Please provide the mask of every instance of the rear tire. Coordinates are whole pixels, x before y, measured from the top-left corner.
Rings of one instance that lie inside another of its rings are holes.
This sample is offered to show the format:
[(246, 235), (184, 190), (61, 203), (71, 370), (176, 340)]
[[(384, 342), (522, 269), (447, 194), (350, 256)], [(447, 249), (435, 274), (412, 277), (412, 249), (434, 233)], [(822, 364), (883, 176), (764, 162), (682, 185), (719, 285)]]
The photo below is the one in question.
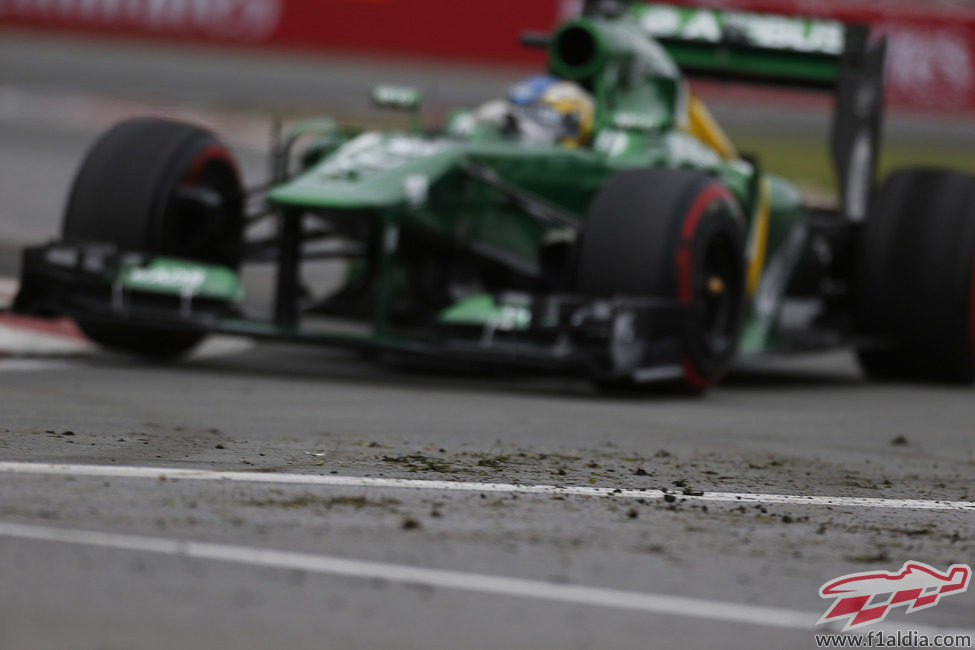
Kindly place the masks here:
[[(238, 268), (240, 252), (243, 195), (236, 165), (229, 151), (209, 131), (190, 125), (166, 120), (146, 118), (121, 122), (99, 138), (86, 156), (74, 180), (62, 225), (63, 240), (70, 242), (98, 242), (115, 244), (122, 250), (155, 253)], [(147, 357), (170, 358), (186, 354), (206, 336), (204, 332), (131, 326), (79, 320), (79, 328), (100, 345)], [(213, 203), (205, 209), (177, 198), (177, 190), (188, 190), (204, 193)]]
[(865, 347), (857, 351), (861, 365), (869, 378), (970, 384), (975, 378), (975, 177), (953, 172), (923, 169), (906, 169), (888, 176), (862, 233), (858, 262), (858, 327), (862, 333), (885, 342), (881, 347)]
[[(593, 202), (588, 215), (579, 252), (578, 282), (581, 293), (595, 297), (630, 296), (675, 299), (688, 310), (682, 328), (682, 385), (699, 393), (719, 382), (733, 359), (744, 313), (744, 249), (742, 220), (738, 203), (729, 190), (708, 175), (689, 170), (651, 169), (623, 171), (610, 179)], [(633, 384), (628, 378), (597, 381), (614, 389)]]

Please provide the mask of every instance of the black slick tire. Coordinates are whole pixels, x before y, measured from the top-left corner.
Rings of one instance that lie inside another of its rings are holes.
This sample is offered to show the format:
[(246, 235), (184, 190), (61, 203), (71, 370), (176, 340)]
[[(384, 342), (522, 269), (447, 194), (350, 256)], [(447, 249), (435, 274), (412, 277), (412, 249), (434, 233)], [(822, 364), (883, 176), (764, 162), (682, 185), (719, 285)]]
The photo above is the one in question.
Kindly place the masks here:
[[(103, 134), (88, 152), (73, 182), (61, 228), (64, 241), (82, 243), (112, 243), (121, 250), (161, 254), (235, 268), (239, 265), (243, 196), (237, 168), (229, 151), (211, 133), (199, 127), (162, 119), (147, 118), (124, 121)], [(166, 358), (182, 356), (199, 343), (206, 334), (192, 330), (174, 330), (82, 320), (78, 324), (88, 337), (101, 345), (145, 357)], [(179, 191), (203, 192), (212, 205), (204, 210), (180, 200)]]
[[(692, 170), (643, 169), (623, 171), (612, 177), (593, 201), (586, 222), (579, 251), (578, 286), (582, 294), (593, 297), (631, 296), (675, 299), (685, 310), (681, 335), (683, 386), (694, 392), (702, 392), (721, 380), (734, 356), (744, 313), (744, 235), (739, 205), (729, 190), (712, 177)], [(717, 285), (721, 295), (708, 291)], [(626, 380), (612, 383), (625, 386)]]
[(971, 383), (975, 378), (975, 176), (932, 169), (904, 169), (887, 177), (861, 234), (856, 282), (858, 330), (879, 343), (860, 348), (857, 355), (866, 375), (875, 379), (956, 383)]

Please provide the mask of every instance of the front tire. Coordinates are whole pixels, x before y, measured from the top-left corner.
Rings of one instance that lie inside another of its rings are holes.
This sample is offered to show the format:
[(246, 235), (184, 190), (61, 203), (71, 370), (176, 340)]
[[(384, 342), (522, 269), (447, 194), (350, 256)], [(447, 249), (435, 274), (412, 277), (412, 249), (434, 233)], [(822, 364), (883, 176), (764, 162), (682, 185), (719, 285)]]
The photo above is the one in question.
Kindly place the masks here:
[[(720, 382), (734, 356), (744, 313), (744, 248), (742, 219), (738, 203), (729, 190), (708, 175), (688, 170), (651, 169), (624, 171), (612, 177), (593, 201), (584, 229), (579, 255), (578, 282), (581, 293), (594, 297), (630, 296), (675, 299), (686, 310), (681, 335), (683, 386), (699, 393)], [(614, 387), (622, 385), (620, 378), (609, 382)], [(629, 378), (622, 378), (622, 384), (633, 383)]]
[[(87, 154), (73, 182), (61, 228), (64, 241), (83, 243), (98, 242), (115, 244), (119, 249), (167, 255), (235, 268), (239, 267), (243, 196), (237, 168), (229, 151), (208, 131), (191, 125), (160, 119), (145, 118), (123, 121), (101, 136)], [(206, 333), (190, 330), (173, 330), (78, 320), (80, 329), (95, 342), (110, 348), (152, 358), (173, 358), (187, 353), (203, 339)]]
[(970, 384), (975, 378), (975, 177), (959, 173), (928, 169), (904, 169), (888, 176), (862, 233), (857, 269), (858, 325), (861, 332), (883, 342), (879, 345), (858, 349), (859, 361), (869, 378)]

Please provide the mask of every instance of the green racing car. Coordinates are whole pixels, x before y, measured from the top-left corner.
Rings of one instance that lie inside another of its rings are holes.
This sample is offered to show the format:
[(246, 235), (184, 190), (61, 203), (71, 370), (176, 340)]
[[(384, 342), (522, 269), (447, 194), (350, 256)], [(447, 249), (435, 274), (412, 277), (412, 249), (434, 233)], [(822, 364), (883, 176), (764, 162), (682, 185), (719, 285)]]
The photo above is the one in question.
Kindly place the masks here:
[[(302, 122), (275, 139), (269, 184), (245, 191), (232, 154), (210, 132), (193, 125), (152, 118), (125, 121), (105, 133), (89, 151), (70, 188), (60, 241), (25, 250), (16, 312), (73, 318), (92, 340), (109, 348), (160, 359), (186, 354), (209, 333), (224, 333), (455, 362), (586, 373), (601, 387), (673, 384), (699, 393), (715, 385), (741, 356), (853, 347), (870, 377), (971, 383), (975, 371), (975, 178), (948, 171), (912, 168), (894, 173), (877, 188), (874, 182), (882, 119), (885, 46), (864, 27), (825, 20), (607, 0), (587, 0), (582, 14), (546, 34), (525, 34), (524, 44), (547, 52), (547, 70), (515, 86), (507, 97), (451, 113), (441, 129), (391, 132), (351, 129), (324, 118)], [(840, 193), (837, 207), (808, 206), (796, 185), (763, 169), (759, 160), (740, 154), (686, 82), (696, 77), (828, 93), (835, 98), (830, 148)], [(241, 267), (269, 263), (276, 269), (272, 300), (261, 309), (245, 303)], [(382, 106), (419, 113), (421, 97), (413, 88), (377, 87), (372, 98)], [(324, 259), (344, 264), (338, 286), (312, 287), (305, 268)]]

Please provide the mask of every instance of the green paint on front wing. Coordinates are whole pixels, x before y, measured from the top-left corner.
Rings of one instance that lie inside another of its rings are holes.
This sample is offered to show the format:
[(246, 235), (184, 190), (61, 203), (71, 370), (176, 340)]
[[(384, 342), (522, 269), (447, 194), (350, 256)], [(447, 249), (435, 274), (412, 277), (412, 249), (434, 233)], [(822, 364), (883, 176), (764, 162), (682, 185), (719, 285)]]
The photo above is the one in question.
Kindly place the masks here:
[(506, 331), (527, 329), (531, 321), (531, 312), (527, 304), (516, 301), (504, 301), (500, 303), (491, 294), (481, 294), (461, 301), (441, 312), (439, 319), (440, 323), (459, 325), (478, 325)]
[(244, 297), (244, 290), (237, 273), (228, 268), (169, 258), (157, 257), (145, 265), (123, 264), (116, 279), (124, 287), (131, 290), (184, 296), (212, 298), (234, 302), (241, 302)]

